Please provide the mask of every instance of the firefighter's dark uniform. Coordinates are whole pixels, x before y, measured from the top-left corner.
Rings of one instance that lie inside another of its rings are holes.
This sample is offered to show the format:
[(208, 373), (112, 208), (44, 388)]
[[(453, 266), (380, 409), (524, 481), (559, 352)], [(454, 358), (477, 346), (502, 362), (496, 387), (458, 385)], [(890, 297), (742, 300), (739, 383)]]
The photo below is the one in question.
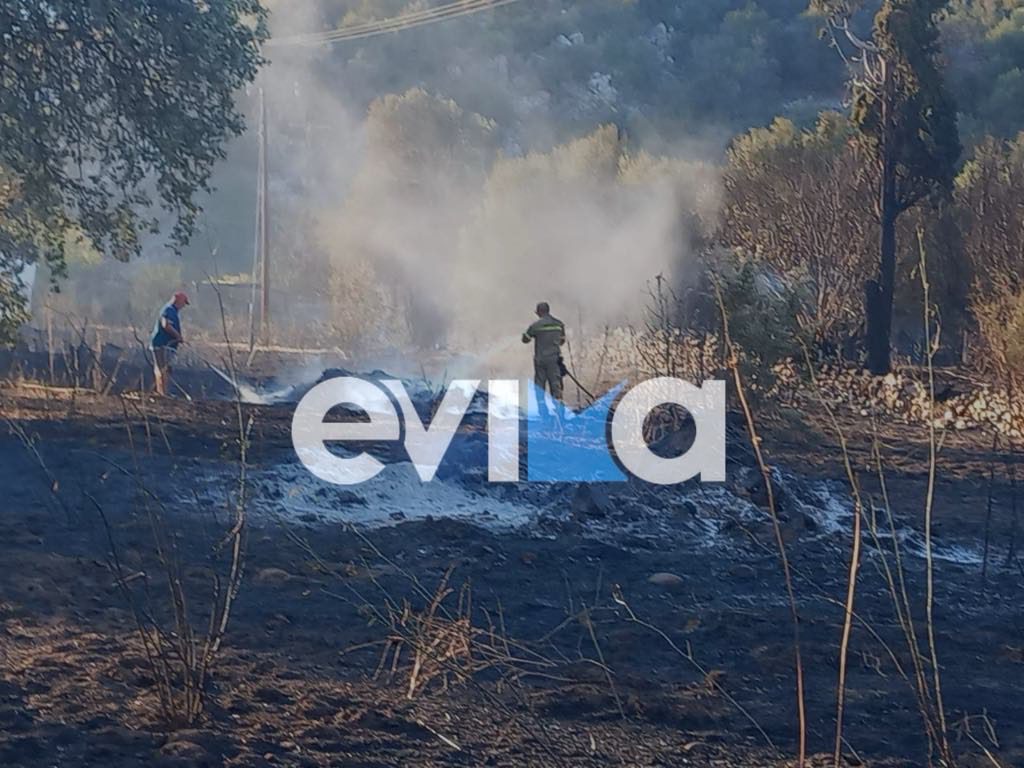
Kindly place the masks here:
[(564, 324), (549, 314), (541, 317), (530, 326), (522, 336), (523, 343), (534, 342), (534, 381), (543, 391), (546, 387), (557, 401), (562, 399), (562, 378), (560, 360), (561, 354), (560, 349), (565, 340)]

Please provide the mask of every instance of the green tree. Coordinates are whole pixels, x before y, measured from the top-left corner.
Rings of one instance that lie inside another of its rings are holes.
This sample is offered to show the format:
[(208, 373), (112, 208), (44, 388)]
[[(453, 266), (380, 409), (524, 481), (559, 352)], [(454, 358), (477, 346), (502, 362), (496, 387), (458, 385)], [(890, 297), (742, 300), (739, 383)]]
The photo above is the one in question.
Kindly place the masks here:
[[(50, 0), (6, 0), (0, 3), (0, 168), (7, 191), (0, 198), (0, 279), (17, 284), (22, 265), (43, 259), (57, 276), (63, 274), (67, 234), (80, 231), (99, 250), (123, 259), (138, 253), (142, 236), (171, 225), (171, 243), (178, 247), (188, 241), (199, 210), (193, 196), (206, 189), (213, 165), (224, 156), (225, 140), (244, 131), (244, 119), (235, 106), (235, 94), (254, 78), (262, 61), (259, 47), (266, 35), (266, 13), (258, 0), (135, 0), (129, 4), (118, 0)], [(19, 292), (4, 290), (1, 302), (19, 301)]]
[(876, 189), (874, 204), (880, 234), (876, 275), (865, 284), (867, 364), (872, 373), (883, 374), (890, 370), (892, 322), (897, 256), (897, 223), (901, 215), (926, 198), (950, 195), (960, 148), (955, 106), (944, 84), (939, 62), (939, 34), (936, 21), (947, 0), (884, 0), (875, 16), (871, 38), (862, 41), (851, 31), (849, 17), (861, 7), (863, 0), (812, 0), (812, 7), (827, 14), (834, 45), (851, 50), (846, 59), (858, 62), (850, 83), (852, 94), (851, 118), (860, 143), (869, 158)]
[(941, 23), (943, 51), (949, 62), (949, 85), (961, 114), (961, 134), (969, 140), (979, 140), (986, 134), (993, 134), (1003, 138), (1013, 138), (1024, 126), (1024, 2), (1020, 0), (950, 0), (948, 12)]

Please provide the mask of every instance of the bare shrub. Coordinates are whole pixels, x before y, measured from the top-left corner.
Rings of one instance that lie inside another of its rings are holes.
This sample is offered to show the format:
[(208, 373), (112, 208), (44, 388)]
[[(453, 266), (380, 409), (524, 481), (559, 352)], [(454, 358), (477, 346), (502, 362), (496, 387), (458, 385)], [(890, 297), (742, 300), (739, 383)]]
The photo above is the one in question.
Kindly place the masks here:
[(801, 643), (801, 624), (792, 571), (776, 503), (772, 468), (768, 463), (762, 449), (762, 441), (758, 433), (754, 411), (748, 398), (741, 365), (742, 348), (736, 345), (731, 334), (731, 320), (724, 290), (716, 283), (715, 294), (719, 307), (722, 326), (722, 335), (726, 351), (726, 362), (735, 386), (735, 392), (745, 419), (749, 441), (764, 484), (768, 508), (785, 585), (792, 623), (792, 643), (793, 647), (796, 697), (798, 715), (797, 732), (798, 747), (797, 766), (801, 768), (806, 764), (807, 748), (807, 722), (804, 671)]
[(774, 271), (782, 281), (808, 286), (808, 300), (798, 318), (815, 339), (832, 339), (857, 334), (863, 311), (862, 284), (870, 272), (874, 233), (863, 213), (870, 203), (871, 187), (862, 170), (862, 160), (850, 144), (851, 127), (842, 115), (824, 112), (813, 131), (801, 131), (791, 121), (779, 118), (768, 128), (754, 129), (733, 141), (723, 179), (724, 201), (720, 238), (725, 245), (742, 248)]
[(985, 297), (980, 297), (974, 302), (972, 307), (984, 353), (980, 363), (1003, 384), (1010, 385), (1019, 377), (1019, 372), (1024, 370), (1024, 287), (1015, 290), (1008, 280), (996, 280), (995, 276), (990, 276), (992, 288)]
[[(230, 527), (213, 547), (212, 563), (221, 560), (221, 571), (216, 565), (210, 569), (211, 591), (208, 611), (200, 618), (203, 612), (193, 610), (185, 585), (185, 573), (175, 534), (171, 527), (165, 506), (157, 494), (144, 483), (138, 447), (135, 442), (129, 403), (142, 418), (147, 436), (153, 433), (147, 413), (134, 402), (122, 397), (123, 414), (133, 460), (133, 468), (113, 466), (131, 479), (136, 487), (138, 502), (149, 522), (155, 554), (166, 588), (165, 605), (155, 606), (147, 584), (141, 600), (131, 589), (132, 576), (125, 572), (118, 551), (115, 533), (102, 506), (91, 496), (86, 495), (102, 520), (110, 548), (108, 564), (117, 577), (117, 586), (132, 612), (139, 638), (156, 685), (161, 715), (170, 727), (187, 727), (198, 723), (206, 709), (208, 680), (218, 658), (229, 626), (232, 610), (243, 580), (245, 544), (248, 530), (248, 449), (253, 423), (243, 412), (240, 400), (236, 399), (238, 466), (237, 486), (228, 497)], [(237, 376), (235, 361), (222, 304), (221, 315), (228, 352), (227, 365), (233, 379)], [(170, 450), (170, 445), (160, 426), (166, 447)]]
[[(375, 677), (388, 667), (393, 678), (399, 670), (403, 654), (409, 657), (405, 675), (407, 696), (411, 700), (437, 679), (442, 690), (447, 690), (451, 681), (461, 682), (493, 665), (493, 659), (487, 658), (487, 644), (477, 642), (487, 635), (473, 625), (471, 610), (471, 587), (465, 582), (458, 591), (457, 603), (451, 616), (444, 615), (440, 609), (445, 600), (456, 591), (449, 585), (451, 574), (451, 568), (443, 576), (430, 599), (422, 609), (416, 610), (408, 599), (402, 601), (400, 608), (388, 603), (385, 608), (389, 629), (389, 634)], [(479, 658), (475, 652), (479, 644)]]

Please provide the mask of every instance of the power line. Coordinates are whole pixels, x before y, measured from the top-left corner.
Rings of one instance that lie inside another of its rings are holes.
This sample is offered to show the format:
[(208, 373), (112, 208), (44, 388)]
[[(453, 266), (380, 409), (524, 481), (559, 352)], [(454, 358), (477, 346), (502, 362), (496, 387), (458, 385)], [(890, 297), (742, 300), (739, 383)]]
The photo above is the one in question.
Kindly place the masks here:
[(299, 35), (284, 39), (283, 42), (288, 43), (292, 41), (307, 43), (311, 41), (315, 43), (340, 37), (347, 37), (375, 32), (388, 31), (395, 27), (404, 27), (412, 24), (434, 19), (455, 12), (485, 7), (492, 4), (492, 0), (455, 0), (442, 5), (385, 19), (344, 26), (336, 29)]
[(345, 27), (327, 32), (282, 39), (279, 43), (285, 45), (322, 45), (377, 36), (473, 14), (519, 1), (520, 0), (462, 0), (431, 9), (404, 16), (349, 27)]
[(434, 8), (384, 20), (359, 24), (319, 33), (312, 33), (268, 40), (267, 47), (277, 47), (316, 46), (367, 38), (401, 31), (438, 22), (470, 15), (522, 1), (520, 0), (458, 0)]

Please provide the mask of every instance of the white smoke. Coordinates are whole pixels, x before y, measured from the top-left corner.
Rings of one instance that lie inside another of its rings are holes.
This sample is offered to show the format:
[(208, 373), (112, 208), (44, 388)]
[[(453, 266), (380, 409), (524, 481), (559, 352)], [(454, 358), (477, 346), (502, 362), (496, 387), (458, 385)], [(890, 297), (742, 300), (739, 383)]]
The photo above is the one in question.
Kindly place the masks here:
[[(528, 64), (468, 41), (451, 49), (449, 70), (464, 94), (473, 82), (493, 111), (484, 115), (448, 100), (443, 91), (417, 91), (380, 98), (369, 109), (346, 98), (338, 78), (358, 73), (359, 50), (269, 46), (270, 64), (261, 75), (270, 114), (273, 216), (277, 251), (293, 248), (276, 290), (286, 292), (285, 307), (297, 310), (314, 302), (340, 346), (367, 352), (384, 348), (442, 348), (474, 355), (508, 345), (532, 319), (533, 305), (544, 300), (571, 328), (583, 323), (591, 331), (636, 320), (649, 279), (685, 268), (694, 237), (713, 222), (717, 201), (717, 171), (701, 161), (714, 151), (688, 136), (666, 137), (665, 144), (683, 148), (669, 160), (645, 155), (614, 127), (594, 123), (575, 140), (551, 147), (552, 137), (565, 134), (548, 108), (552, 95), (538, 89)], [(275, 39), (318, 30), (330, 23), (327, 4), (270, 1)], [(402, 34), (385, 39), (390, 51), (402, 51)], [(605, 99), (614, 98), (613, 82), (601, 78)]]

